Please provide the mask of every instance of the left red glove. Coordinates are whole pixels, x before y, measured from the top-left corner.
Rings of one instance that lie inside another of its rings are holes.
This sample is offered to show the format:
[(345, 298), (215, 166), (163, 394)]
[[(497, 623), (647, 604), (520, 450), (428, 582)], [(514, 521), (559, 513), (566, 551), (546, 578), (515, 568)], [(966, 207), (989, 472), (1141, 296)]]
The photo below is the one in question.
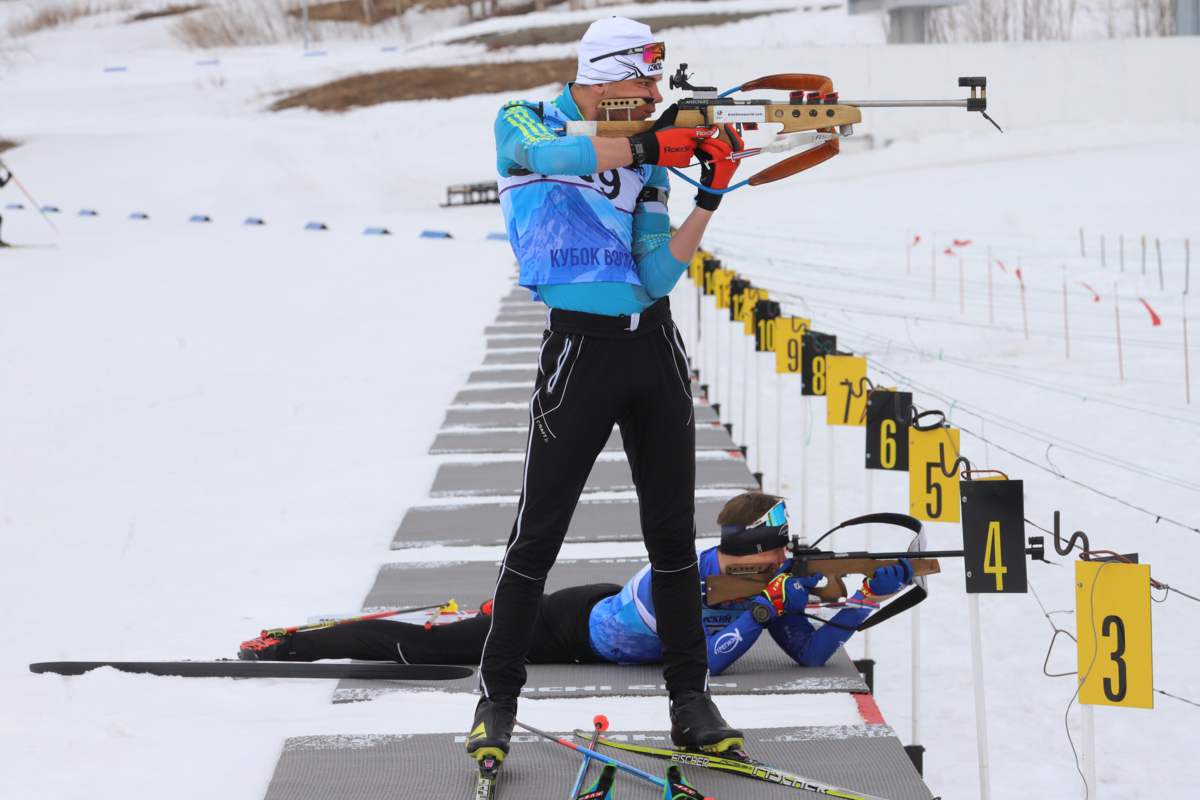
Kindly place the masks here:
[[(730, 154), (744, 149), (744, 143), (731, 124), (725, 124), (724, 128), (731, 144), (727, 144), (714, 136), (701, 142), (695, 152), (701, 163), (701, 185), (713, 189), (727, 189), (739, 165), (739, 161), (729, 159)], [(701, 190), (697, 195), (696, 204), (701, 208), (711, 211), (716, 211), (723, 195)]]

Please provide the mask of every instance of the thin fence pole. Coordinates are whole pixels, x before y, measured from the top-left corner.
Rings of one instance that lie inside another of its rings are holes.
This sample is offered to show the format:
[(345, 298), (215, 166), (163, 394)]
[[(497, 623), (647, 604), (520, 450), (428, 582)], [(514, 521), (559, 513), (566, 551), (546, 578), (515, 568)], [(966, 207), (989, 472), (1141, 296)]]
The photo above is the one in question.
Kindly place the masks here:
[(906, 275), (911, 275), (911, 252), (912, 248), (911, 231), (906, 231)]
[[(743, 388), (741, 404), (742, 436), (742, 444), (748, 444), (748, 436), (749, 432), (748, 423), (748, 387), (749, 359), (752, 357), (747, 354), (746, 345), (746, 338), (743, 334), (740, 338), (743, 342), (742, 350), (743, 370)], [(744, 329), (738, 333), (744, 334)]]
[(1116, 323), (1117, 346), (1118, 354), (1119, 374), (1122, 382), (1124, 378), (1120, 322), (1119, 315), (1119, 296), (1118, 285), (1114, 283), (1114, 303)]
[(1155, 242), (1157, 257), (1158, 272), (1160, 285), (1160, 292), (1164, 287), (1162, 256), (1160, 240), (1157, 236)]
[(988, 279), (989, 317), (989, 324), (994, 325), (993, 279), (992, 260), (991, 249), (989, 246), (988, 253), (987, 273)]
[(1104, 234), (1101, 234), (1100, 239), (1101, 267), (1106, 267), (1106, 257), (1105, 238)]
[(1119, 248), (1120, 256), (1119, 258), (1120, 270), (1123, 274), (1125, 268), (1124, 257), (1124, 237), (1122, 233), (1119, 238)]
[[(829, 529), (837, 525), (836, 506), (835, 454), (836, 440), (836, 426), (827, 424), (828, 434), (828, 500), (829, 504), (828, 511)], [(830, 551), (836, 551), (835, 541), (836, 533), (828, 538), (828, 547)], [(828, 402), (828, 396), (825, 401)]]
[(1084, 230), (1082, 227), (1079, 229), (1080, 241), (1081, 253), (1081, 257), (1086, 257), (1085, 246)]
[(1146, 271), (1146, 237), (1144, 234), (1141, 238), (1141, 249), (1142, 253), (1141, 260), (1141, 275), (1145, 277)]
[(309, 5), (308, 0), (304, 0), (302, 16), (303, 28), (303, 38), (304, 50), (308, 52), (310, 39), (309, 32)]
[(1064, 335), (1067, 361), (1070, 359), (1069, 340), (1068, 305), (1068, 294), (1066, 268), (1064, 263), (1062, 268), (1063, 274), (1063, 288), (1064, 310)]
[[(1019, 280), (1021, 297), (1021, 303), (1023, 318), (1025, 340), (1029, 340), (1028, 320), (1026, 302), (1025, 289), (1023, 279), (1019, 276)], [(1018, 266), (1017, 271), (1019, 275), (1021, 268), (1021, 260), (1018, 256)]]
[(1185, 393), (1187, 404), (1190, 404), (1190, 373), (1188, 343), (1186, 309), (1186, 296), (1182, 300), (1183, 343), (1184, 347), (1185, 387)]
[(931, 237), (931, 268), (932, 290), (932, 299), (937, 300), (936, 291), (936, 257), (937, 253), (936, 234)]
[(960, 314), (965, 312), (964, 276), (964, 256), (962, 251), (960, 249), (959, 256), (959, 274)]
[(1185, 240), (1185, 284), (1183, 294), (1185, 295), (1188, 293), (1190, 286), (1190, 238)]
[(756, 437), (755, 448), (756, 455), (755, 460), (756, 470), (761, 476), (762, 470), (762, 438), (761, 434), (762, 424), (761, 408), (762, 402), (761, 371), (761, 353), (755, 352), (754, 358), (755, 362), (755, 433)]
[(808, 449), (811, 436), (809, 418), (811, 396), (803, 395), (801, 406), (801, 442), (800, 446), (801, 460), (801, 503), (800, 512), (801, 516), (800, 539), (801, 544), (807, 544), (807, 513), (808, 509), (807, 496), (809, 474), (808, 463)]

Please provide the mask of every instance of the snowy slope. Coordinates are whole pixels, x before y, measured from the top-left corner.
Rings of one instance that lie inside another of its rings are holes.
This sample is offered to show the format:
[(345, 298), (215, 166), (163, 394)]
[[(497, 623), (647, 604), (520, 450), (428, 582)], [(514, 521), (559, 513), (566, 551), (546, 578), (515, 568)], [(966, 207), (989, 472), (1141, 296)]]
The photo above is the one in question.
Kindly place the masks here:
[[(125, 26), (95, 18), (7, 45), (0, 80), (0, 134), (27, 142), (4, 157), (40, 202), (59, 205), (58, 236), (32, 211), (3, 211), (5, 240), (56, 247), (0, 251), (0, 437), (0, 609), (11, 642), (2, 657), (0, 745), (12, 797), (157, 796), (260, 798), (286, 735), (459, 730), (471, 698), (393, 695), (373, 703), (331, 707), (328, 683), (156, 680), (106, 673), (71, 679), (28, 674), (28, 662), (58, 659), (224, 657), (261, 628), (355, 607), (383, 560), (496, 557), (495, 549), (386, 551), (404, 509), (427, 500), (439, 459), (425, 455), (446, 407), (483, 355), (483, 333), (514, 273), (507, 245), (484, 237), (503, 228), (497, 208), (439, 210), (446, 184), (489, 177), (495, 96), (381, 106), (339, 116), (261, 111), (280, 91), (364, 70), (478, 56), (441, 45), (385, 54), (380, 41), (340, 42), (316, 59), (284, 45), (199, 55), (182, 50), (157, 25)], [(1194, 108), (1186, 105), (1150, 126), (1051, 118), (1000, 137), (981, 121), (841, 158), (803, 177), (734, 194), (718, 213), (706, 243), (797, 312), (914, 386), (920, 405), (950, 410), (953, 421), (1030, 460), (1195, 527), (1197, 405), (1184, 403), (1181, 309), (1183, 237), (1193, 236), (1200, 156)], [(995, 796), (1082, 795), (1062, 725), (1072, 681), (1039, 674), (1051, 630), (1033, 596), (982, 599)], [(968, 640), (960, 569), (950, 562), (923, 609), (926, 775), (935, 794), (959, 798), (977, 793)], [(1104, 548), (1140, 552), (1157, 577), (1196, 595), (1197, 535), (1104, 499), (963, 434), (971, 460), (1026, 479), (1027, 517), (1048, 526), (1053, 509)], [(1098, 710), (1101, 792), (1113, 798), (1186, 794), (1196, 708), (1159, 695), (1155, 711)], [(714, 80), (736, 80), (752, 47), (773, 63), (856, 61), (876, 75), (898, 57), (883, 47), (789, 50), (800, 16), (680, 34), (679, 48), (706, 46)], [(1156, 685), (1200, 701), (1200, 683), (1189, 666), (1196, 609), (1176, 595), (1154, 609)], [(909, 625), (898, 619), (872, 636), (880, 708), (907, 742)], [(732, 698), (721, 706), (735, 725), (839, 724), (857, 713), (837, 699)], [(799, 396), (788, 388), (783, 436), (774, 435), (774, 382), (765, 375), (762, 462), (771, 488), (775, 440), (783, 441), (783, 492), (799, 492)], [(836, 431), (836, 517), (856, 515), (864, 505), (857, 431)], [(1071, 568), (1033, 566), (1030, 579), (1049, 611), (1072, 608)], [(551, 728), (574, 727), (595, 703), (540, 701), (527, 714)], [(930, 240), (966, 239), (962, 314), (956, 256), (938, 256), (938, 299), (932, 297)], [(661, 725), (666, 707), (606, 700), (605, 712), (629, 725)], [(1153, 249), (1145, 279), (1134, 246), (1142, 234), (1163, 239), (1165, 288), (1159, 290)], [(877, 477), (874, 507), (901, 509), (908, 503), (902, 476)], [(826, 478), (815, 468), (808, 485), (810, 530), (828, 518)], [(1121, 291), (1125, 380), (1117, 379), (1112, 284)], [(985, 248), (1009, 266), (993, 273), (995, 326), (988, 324)], [(1025, 340), (1013, 267), (1022, 259), (1031, 339)], [(564, 555), (629, 554), (632, 545), (572, 545)], [(1072, 359), (1065, 359), (1061, 290), (1067, 267)], [(827, 432), (815, 430), (808, 464), (826, 465)], [(955, 547), (957, 526), (932, 525), (932, 546)], [(1016, 56), (995, 45), (978, 51), (1016, 73)], [(914, 75), (943, 50), (911, 48)], [(1130, 51), (1120, 41), (1087, 58), (1112, 61)], [(1117, 235), (1126, 235), (1126, 274), (1115, 269)], [(418, 240), (421, 229), (452, 230), (454, 240)], [(1049, 671), (1068, 671), (1074, 662), (1057, 649)], [(685, 214), (690, 191), (677, 184), (675, 213)], [(1096, 261), (1099, 233), (1107, 234), (1108, 267)], [(362, 237), (366, 225), (386, 225), (393, 237)], [(1078, 256), (1078, 228), (1087, 232), (1088, 258)], [(1153, 328), (1139, 295), (1164, 318)], [(549, 47), (503, 57), (551, 57)], [(10, 185), (0, 203), (26, 202)], [(245, 216), (266, 218), (266, 227), (242, 227)], [(302, 231), (314, 219), (331, 230)], [(740, 431), (739, 386), (732, 407)]]

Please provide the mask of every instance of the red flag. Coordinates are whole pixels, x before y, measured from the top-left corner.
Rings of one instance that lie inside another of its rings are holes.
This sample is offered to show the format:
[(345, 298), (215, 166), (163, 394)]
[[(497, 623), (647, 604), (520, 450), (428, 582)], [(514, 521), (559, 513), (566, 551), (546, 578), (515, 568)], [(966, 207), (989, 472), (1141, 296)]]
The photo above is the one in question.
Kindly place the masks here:
[(912, 244), (914, 246), (919, 243), (921, 238), (920, 235), (915, 235)]
[(951, 255), (955, 255), (955, 254), (950, 248), (946, 248), (946, 249), (943, 254)]
[(1015, 272), (1016, 277), (1017, 277), (1020, 282), (1022, 288), (1024, 288), (1023, 285), (1023, 279), (1021, 274), (1021, 270), (1018, 268)]
[(1100, 302), (1100, 297), (1096, 291), (1089, 285), (1081, 281), (1077, 282), (1093, 294), (1093, 302)]
[(1161, 325), (1161, 319), (1145, 299), (1139, 297), (1140, 302), (1144, 305), (1150, 314), (1152, 322), (1152, 326), (1157, 326)]
[(995, 259), (996, 263), (998, 264), (1002, 271), (1006, 273), (1007, 271), (1002, 261), (998, 259)]
[(956, 239), (952, 241), (954, 245), (959, 247), (963, 247), (971, 244), (972, 240), (960, 240)]

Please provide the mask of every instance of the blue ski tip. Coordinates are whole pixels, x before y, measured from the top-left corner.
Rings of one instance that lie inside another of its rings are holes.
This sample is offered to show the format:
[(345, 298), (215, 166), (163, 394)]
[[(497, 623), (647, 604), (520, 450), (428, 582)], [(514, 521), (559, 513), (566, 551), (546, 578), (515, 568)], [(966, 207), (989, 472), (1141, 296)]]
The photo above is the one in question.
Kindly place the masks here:
[(78, 216), (99, 216), (97, 211), (90, 209), (82, 209), (78, 212)]
[(247, 217), (243, 224), (246, 225), (264, 225), (266, 224), (264, 220), (260, 218)]
[(447, 239), (452, 238), (450, 232), (425, 230), (421, 232), (419, 239), (420, 238), (443, 238)]
[(211, 218), (207, 215), (203, 214), (196, 214), (189, 217), (189, 222), (198, 223), (203, 223), (212, 222)]
[(507, 234), (501, 233), (493, 233), (488, 234), (486, 238), (488, 240), (499, 240), (508, 241), (508, 237)]
[(134, 212), (130, 214), (129, 219), (134, 220), (144, 220), (149, 219), (148, 215), (144, 213), (140, 212)]
[(308, 222), (304, 227), (305, 230), (328, 230), (328, 228), (325, 224), (321, 222), (314, 221), (312, 222)]
[(391, 235), (391, 232), (387, 229), (383, 227), (369, 227), (364, 230), (364, 235)]

